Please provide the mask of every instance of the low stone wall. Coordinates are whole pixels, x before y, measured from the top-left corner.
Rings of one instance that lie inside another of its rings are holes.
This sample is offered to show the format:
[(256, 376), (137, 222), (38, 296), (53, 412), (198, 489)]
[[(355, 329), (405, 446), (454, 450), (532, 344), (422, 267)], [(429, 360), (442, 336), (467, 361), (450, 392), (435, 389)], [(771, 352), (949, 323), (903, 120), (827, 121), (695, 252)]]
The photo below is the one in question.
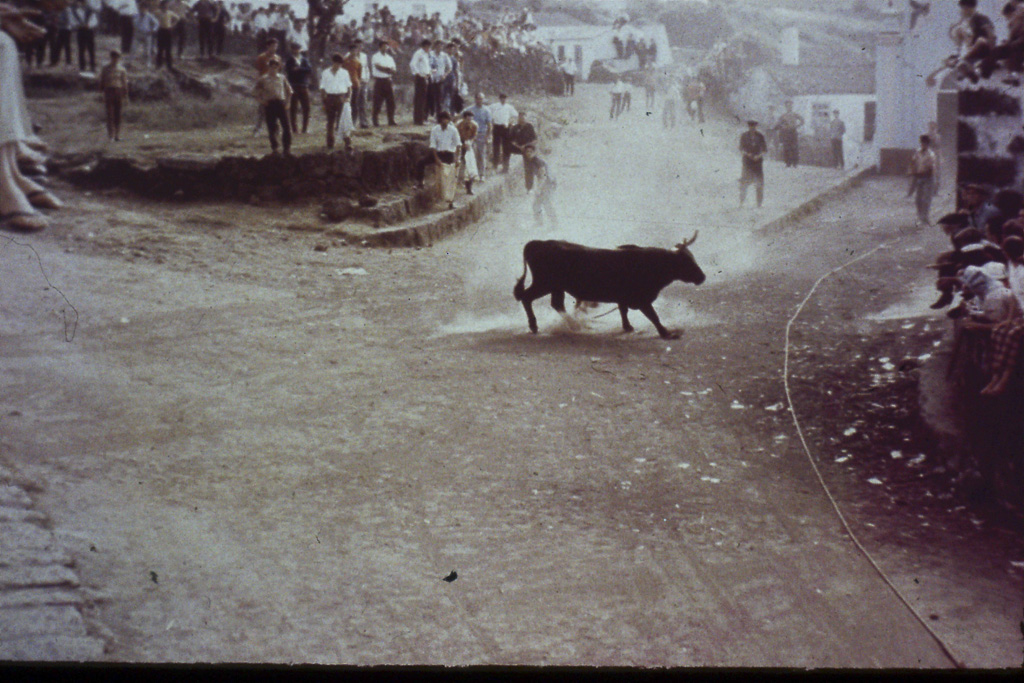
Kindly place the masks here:
[(214, 199), (256, 202), (286, 202), (309, 198), (356, 197), (371, 193), (392, 191), (410, 182), (415, 163), (429, 152), (423, 142), (408, 140), (378, 151), (362, 150), (317, 153), (293, 157), (276, 155), (227, 157), (195, 154), (184, 154), (160, 158), (150, 162), (122, 156), (99, 155), (88, 159), (57, 159), (54, 164), (59, 175), (80, 186), (99, 188), (121, 187), (151, 199), (201, 200)]

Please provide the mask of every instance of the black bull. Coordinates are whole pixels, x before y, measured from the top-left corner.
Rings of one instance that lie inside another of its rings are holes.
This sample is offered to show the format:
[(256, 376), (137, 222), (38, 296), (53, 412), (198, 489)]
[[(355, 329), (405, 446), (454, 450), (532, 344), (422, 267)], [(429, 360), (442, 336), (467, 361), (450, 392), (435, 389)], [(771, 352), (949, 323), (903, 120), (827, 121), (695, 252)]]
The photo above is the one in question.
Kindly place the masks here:
[[(633, 330), (628, 318), (628, 309), (640, 310), (654, 325), (663, 339), (679, 337), (664, 328), (653, 308), (653, 303), (663, 288), (677, 280), (699, 285), (705, 281), (705, 275), (687, 248), (696, 240), (695, 236), (671, 250), (624, 245), (614, 249), (597, 249), (563, 241), (531, 241), (524, 246), (524, 271), (513, 289), (515, 299), (523, 303), (531, 332), (537, 332), (537, 323), (532, 307), (533, 300), (551, 294), (551, 306), (560, 313), (565, 313), (564, 299), (567, 292), (579, 301), (592, 301), (618, 304), (624, 329), (627, 333)], [(528, 266), (533, 279), (529, 288), (524, 286)]]

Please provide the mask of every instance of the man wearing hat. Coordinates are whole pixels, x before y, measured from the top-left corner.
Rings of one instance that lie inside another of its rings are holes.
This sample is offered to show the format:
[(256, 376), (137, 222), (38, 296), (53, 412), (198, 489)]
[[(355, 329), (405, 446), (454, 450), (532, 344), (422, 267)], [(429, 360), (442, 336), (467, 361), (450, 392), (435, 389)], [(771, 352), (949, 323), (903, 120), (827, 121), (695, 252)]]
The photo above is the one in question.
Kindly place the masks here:
[(748, 123), (748, 129), (740, 138), (739, 146), (742, 156), (742, 166), (741, 177), (739, 181), (739, 199), (740, 205), (744, 204), (747, 188), (751, 184), (755, 184), (756, 192), (757, 206), (762, 207), (764, 189), (763, 158), (767, 150), (767, 143), (765, 137), (757, 129), (758, 122), (751, 119)]

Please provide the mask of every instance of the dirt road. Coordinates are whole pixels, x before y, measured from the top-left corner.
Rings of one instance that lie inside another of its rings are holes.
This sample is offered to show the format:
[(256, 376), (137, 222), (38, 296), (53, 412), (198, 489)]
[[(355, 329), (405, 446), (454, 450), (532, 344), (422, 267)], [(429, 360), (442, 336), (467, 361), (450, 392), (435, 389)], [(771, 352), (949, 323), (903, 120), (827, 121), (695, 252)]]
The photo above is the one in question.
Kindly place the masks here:
[[(110, 641), (109, 659), (138, 661), (254, 661), (377, 664), (518, 664), (941, 667), (950, 663), (849, 542), (816, 482), (787, 415), (780, 380), (783, 327), (817, 276), (884, 241), (896, 244), (845, 273), (811, 303), (797, 332), (794, 368), (797, 407), (830, 482), (887, 571), (969, 666), (1019, 664), (1019, 540), (985, 524), (961, 523), (949, 506), (926, 510), (932, 533), (925, 536), (915, 504), (932, 480), (905, 483), (903, 517), (889, 511), (880, 486), (868, 483), (868, 456), (837, 465), (843, 448), (860, 454), (891, 450), (883, 440), (840, 445), (849, 417), (825, 391), (844, 391), (844, 369), (871, 361), (885, 332), (902, 353), (923, 353), (945, 330), (920, 320), (929, 272), (920, 268), (942, 244), (937, 235), (906, 230), (911, 214), (894, 183), (872, 181), (822, 214), (784, 231), (762, 236), (753, 227), (821, 181), (822, 170), (769, 167), (766, 209), (735, 208), (736, 126), (719, 122), (667, 132), (637, 109), (616, 123), (606, 122), (602, 92), (584, 88), (580, 118), (553, 158), (560, 227), (532, 228), (527, 198), (514, 199), (478, 227), (429, 249), (387, 252), (342, 247), (314, 253), (316, 236), (277, 230), (249, 207), (142, 205), (123, 197), (73, 196), (70, 222), (41, 236), (5, 243), (0, 264), (2, 375), (0, 458), (23, 478), (46, 483), (35, 499), (75, 558), (83, 583), (107, 596), (87, 616)], [(544, 234), (608, 247), (627, 242), (668, 246), (701, 230), (693, 250), (709, 278), (700, 288), (676, 283), (655, 304), (666, 325), (685, 330), (681, 340), (662, 341), (638, 313), (633, 334), (622, 334), (615, 315), (587, 320), (587, 330), (573, 334), (543, 301), (536, 306), (542, 332), (531, 336), (511, 294), (525, 240)], [(909, 307), (909, 316), (880, 315), (895, 305)]]

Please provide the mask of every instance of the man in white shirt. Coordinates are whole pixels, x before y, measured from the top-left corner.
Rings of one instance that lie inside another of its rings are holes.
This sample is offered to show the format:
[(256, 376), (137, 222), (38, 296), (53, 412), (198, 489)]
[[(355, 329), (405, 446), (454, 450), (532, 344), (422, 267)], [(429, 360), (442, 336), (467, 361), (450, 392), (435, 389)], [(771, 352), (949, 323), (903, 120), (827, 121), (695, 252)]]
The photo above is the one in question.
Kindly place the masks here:
[(309, 35), (305, 25), (305, 21), (301, 19), (296, 19), (289, 28), (288, 35), (288, 45), (298, 44), (301, 51), (308, 52), (309, 48)]
[(442, 89), (443, 81), (451, 71), (452, 65), (450, 58), (443, 50), (443, 41), (434, 41), (433, 50), (430, 54), (431, 70), (427, 101), (427, 109), (428, 115), (439, 114), (443, 110), (442, 99)]
[(335, 140), (335, 131), (339, 126), (344, 140), (346, 152), (351, 150), (351, 132), (353, 128), (349, 98), (352, 87), (352, 83), (349, 73), (343, 66), (344, 57), (337, 53), (332, 56), (332, 65), (323, 71), (320, 78), (320, 89), (327, 122), (326, 137), (327, 150), (333, 149)]
[(462, 145), (461, 137), (457, 128), (451, 124), (451, 118), (449, 112), (441, 112), (438, 117), (439, 123), (432, 130), (430, 136), (430, 154), (417, 163), (414, 169), (414, 177), (418, 188), (423, 188), (426, 167), (430, 165), (437, 165), (437, 176), (441, 186), (441, 196), (448, 201), (449, 208), (453, 208), (455, 177), (457, 153)]
[(88, 55), (89, 72), (96, 72), (95, 47), (95, 32), (99, 24), (99, 13), (83, 0), (78, 0), (71, 9), (72, 27), (75, 32), (78, 51), (79, 69), (85, 72), (87, 63), (86, 56)]
[(427, 91), (431, 72), (429, 50), (431, 42), (425, 38), (411, 58), (410, 67), (414, 80), (414, 95), (413, 120), (415, 125), (422, 125), (426, 120)]
[(502, 92), (499, 96), (499, 103), (492, 105), (491, 111), (492, 127), (492, 167), (497, 168), (500, 164), (503, 172), (507, 172), (509, 167), (509, 160), (511, 152), (511, 146), (508, 140), (508, 134), (511, 123), (517, 118), (518, 114), (514, 107), (507, 103), (507, 95)]
[(372, 57), (370, 67), (373, 80), (373, 99), (372, 118), (374, 127), (379, 126), (379, 116), (382, 104), (386, 104), (389, 126), (395, 126), (395, 102), (392, 79), (397, 71), (395, 60), (389, 53), (389, 47), (387, 41), (381, 40), (377, 51)]
[(140, 13), (137, 5), (136, 0), (111, 0), (108, 4), (118, 15), (118, 25), (121, 42), (121, 51), (123, 56), (127, 57), (130, 53), (133, 42), (136, 16)]

